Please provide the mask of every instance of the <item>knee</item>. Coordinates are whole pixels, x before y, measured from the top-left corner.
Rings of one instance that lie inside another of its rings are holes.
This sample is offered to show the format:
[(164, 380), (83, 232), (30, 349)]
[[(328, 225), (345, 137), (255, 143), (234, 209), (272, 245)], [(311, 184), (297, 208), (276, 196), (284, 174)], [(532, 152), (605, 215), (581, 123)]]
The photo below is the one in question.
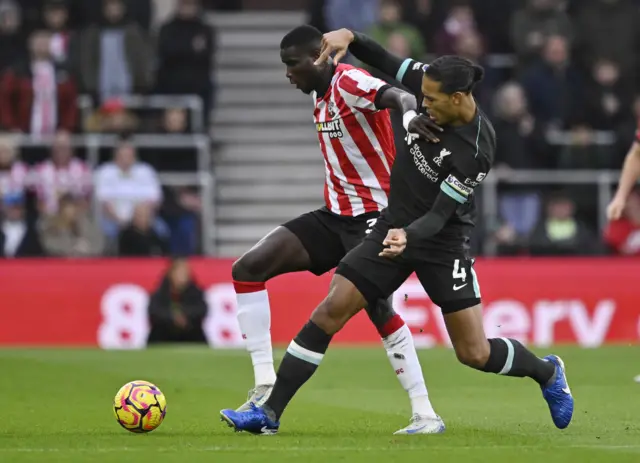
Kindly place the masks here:
[(346, 313), (345, 307), (345, 303), (335, 296), (329, 295), (322, 302), (312, 313), (311, 320), (327, 334), (332, 335), (338, 332), (345, 325), (349, 318)]
[(483, 369), (488, 361), (490, 353), (490, 346), (488, 342), (483, 343), (458, 345), (460, 346), (454, 346), (457, 358), (463, 364), (475, 369)]
[(381, 335), (385, 338), (385, 335), (381, 331), (385, 326), (396, 314), (389, 300), (381, 299), (373, 303), (369, 303), (366, 308), (367, 315)]
[(261, 257), (251, 253), (247, 253), (234, 262), (232, 266), (232, 277), (234, 281), (249, 282), (262, 282), (266, 281), (267, 265)]

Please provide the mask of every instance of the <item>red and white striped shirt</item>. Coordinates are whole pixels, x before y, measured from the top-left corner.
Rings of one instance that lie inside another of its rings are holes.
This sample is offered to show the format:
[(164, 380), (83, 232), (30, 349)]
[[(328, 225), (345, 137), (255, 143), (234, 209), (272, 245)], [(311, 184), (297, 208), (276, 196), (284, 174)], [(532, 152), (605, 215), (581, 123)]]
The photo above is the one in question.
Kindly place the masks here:
[(320, 147), (324, 158), (326, 173), (324, 194), (326, 207), (336, 214), (347, 216), (356, 216), (369, 212), (379, 211), (387, 206), (390, 183), (390, 171), (395, 158), (395, 147), (389, 111), (376, 109), (375, 102), (377, 93), (387, 83), (371, 76), (367, 72), (349, 65), (340, 64), (337, 68), (328, 91), (322, 98), (313, 93), (315, 103), (314, 118), (316, 125)]
[(38, 198), (44, 205), (45, 213), (50, 214), (57, 212), (59, 198), (65, 194), (70, 194), (79, 198), (87, 198), (91, 194), (92, 188), (92, 174), (91, 170), (85, 162), (77, 158), (72, 158), (68, 165), (64, 167), (58, 167), (50, 160), (45, 161), (37, 165), (34, 169), (33, 183), (37, 193)]

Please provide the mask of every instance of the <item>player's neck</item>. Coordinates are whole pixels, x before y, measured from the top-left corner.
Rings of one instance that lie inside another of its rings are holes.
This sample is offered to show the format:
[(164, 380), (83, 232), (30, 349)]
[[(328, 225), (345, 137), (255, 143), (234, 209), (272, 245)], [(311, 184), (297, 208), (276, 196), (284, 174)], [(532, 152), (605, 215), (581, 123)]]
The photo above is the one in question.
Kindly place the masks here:
[(332, 64), (323, 69), (322, 76), (319, 80), (316, 90), (317, 96), (319, 98), (323, 98), (331, 87), (331, 83), (336, 67)]
[(477, 104), (474, 98), (470, 97), (463, 102), (460, 111), (460, 116), (458, 120), (451, 125), (456, 126), (460, 126), (465, 125), (471, 123), (474, 119), (476, 115), (477, 109)]

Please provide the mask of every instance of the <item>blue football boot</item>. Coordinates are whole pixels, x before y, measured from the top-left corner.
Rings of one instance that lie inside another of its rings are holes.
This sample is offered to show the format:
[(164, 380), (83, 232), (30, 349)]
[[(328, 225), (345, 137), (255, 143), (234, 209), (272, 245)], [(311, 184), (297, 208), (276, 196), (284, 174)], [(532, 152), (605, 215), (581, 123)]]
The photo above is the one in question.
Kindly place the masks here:
[(549, 407), (552, 419), (556, 427), (560, 429), (564, 429), (570, 424), (574, 410), (574, 400), (567, 382), (565, 368), (563, 361), (557, 355), (548, 355), (544, 359), (554, 364), (556, 368), (554, 381), (549, 385), (541, 386), (543, 396)]
[(279, 421), (273, 421), (268, 417), (263, 408), (257, 407), (251, 402), (249, 410), (239, 412), (231, 409), (225, 409), (220, 412), (222, 420), (226, 422), (229, 426), (234, 428), (236, 432), (245, 431), (253, 434), (262, 435), (273, 435), (277, 433), (280, 425)]

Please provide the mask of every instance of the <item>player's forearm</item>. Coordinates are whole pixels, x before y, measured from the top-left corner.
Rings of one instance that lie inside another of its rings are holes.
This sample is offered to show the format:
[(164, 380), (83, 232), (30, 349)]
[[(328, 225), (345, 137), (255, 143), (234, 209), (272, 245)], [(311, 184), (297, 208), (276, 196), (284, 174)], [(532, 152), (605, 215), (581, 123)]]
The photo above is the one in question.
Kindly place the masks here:
[(626, 156), (618, 188), (616, 194), (617, 197), (627, 198), (633, 188), (640, 177), (640, 142), (635, 142)]
[(388, 87), (383, 91), (378, 93), (378, 97), (376, 99), (376, 108), (381, 109), (394, 109), (398, 111), (402, 114), (402, 124), (407, 133), (409, 130), (409, 124), (414, 118), (418, 117), (418, 107), (415, 97), (409, 93), (394, 87)]
[(349, 47), (349, 51), (360, 61), (381, 71), (391, 77), (395, 77), (403, 63), (402, 59), (390, 53), (372, 39), (364, 34), (355, 31), (351, 31), (354, 35), (354, 39)]
[(407, 243), (409, 247), (412, 242), (422, 241), (436, 235), (445, 225), (449, 219), (455, 212), (459, 203), (447, 195), (440, 193), (437, 198), (431, 210), (426, 214), (415, 221), (405, 228), (407, 236)]
[(394, 87), (387, 87), (380, 95), (376, 102), (376, 107), (379, 109), (394, 109), (398, 111), (402, 114), (413, 112), (414, 117), (417, 116), (417, 104), (414, 96), (404, 91)]
[(431, 212), (430, 212), (415, 221), (405, 229), (407, 236), (407, 242), (409, 246), (418, 241), (422, 241), (436, 235), (444, 226), (447, 219), (440, 214)]

